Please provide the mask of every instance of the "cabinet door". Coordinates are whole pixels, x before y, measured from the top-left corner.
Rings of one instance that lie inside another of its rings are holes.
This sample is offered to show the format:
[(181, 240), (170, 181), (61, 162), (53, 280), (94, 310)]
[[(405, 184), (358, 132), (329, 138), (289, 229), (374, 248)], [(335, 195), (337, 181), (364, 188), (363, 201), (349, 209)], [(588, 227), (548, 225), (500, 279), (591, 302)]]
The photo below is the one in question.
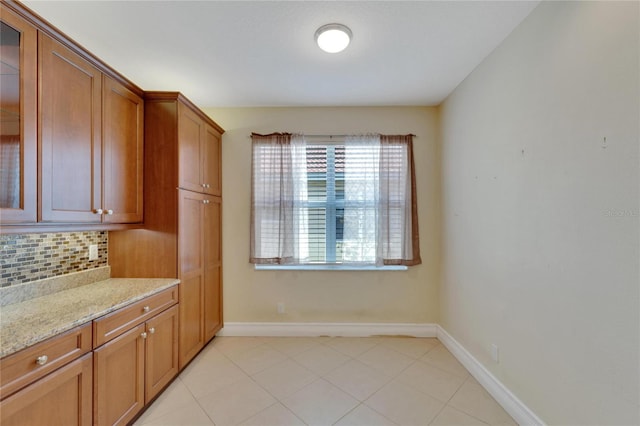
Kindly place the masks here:
[(204, 251), (205, 259), (204, 310), (205, 343), (212, 339), (222, 326), (222, 285), (221, 287), (222, 273), (221, 242), (221, 206), (220, 199), (216, 197), (206, 197), (208, 202), (204, 206)]
[(57, 370), (0, 402), (0, 422), (3, 426), (32, 425), (92, 425), (92, 354), (88, 354)]
[(204, 123), (199, 116), (182, 103), (178, 103), (178, 109), (179, 167), (179, 187), (190, 191), (203, 192), (204, 186), (201, 174), (201, 148), (204, 135)]
[(143, 222), (143, 122), (144, 118), (143, 99), (110, 77), (104, 76), (103, 85), (103, 108), (104, 118), (102, 123), (103, 137), (103, 200), (102, 207), (106, 213), (103, 221), (111, 223), (130, 223)]
[(179, 208), (178, 277), (181, 281), (179, 285), (180, 335), (179, 356), (181, 369), (204, 347), (204, 329), (203, 325), (204, 311), (204, 265), (203, 246), (204, 200), (205, 195), (189, 191), (179, 190), (180, 201)]
[(145, 346), (143, 334), (146, 325), (141, 324), (99, 348), (94, 351), (94, 424), (102, 426), (118, 424), (125, 425), (144, 407), (144, 354)]
[(36, 134), (37, 126), (37, 33), (35, 28), (0, 4), (0, 45), (2, 60), (0, 64), (0, 222), (5, 223), (16, 223), (35, 222), (37, 218), (37, 160), (36, 156), (37, 140)]
[(40, 220), (59, 222), (100, 222), (103, 216), (96, 211), (101, 208), (101, 186), (102, 182), (101, 159), (101, 100), (102, 76), (100, 71), (73, 52), (44, 34), (39, 33), (40, 127), (39, 149), (41, 169), (40, 180)]
[(205, 131), (203, 143), (202, 166), (202, 171), (204, 187), (204, 192), (208, 194), (221, 196), (221, 165), (220, 161), (221, 155), (221, 134), (209, 124), (205, 124)]
[(147, 403), (152, 399), (177, 375), (179, 370), (178, 349), (178, 306), (173, 306), (146, 322), (146, 328), (147, 332), (145, 364), (145, 403)]

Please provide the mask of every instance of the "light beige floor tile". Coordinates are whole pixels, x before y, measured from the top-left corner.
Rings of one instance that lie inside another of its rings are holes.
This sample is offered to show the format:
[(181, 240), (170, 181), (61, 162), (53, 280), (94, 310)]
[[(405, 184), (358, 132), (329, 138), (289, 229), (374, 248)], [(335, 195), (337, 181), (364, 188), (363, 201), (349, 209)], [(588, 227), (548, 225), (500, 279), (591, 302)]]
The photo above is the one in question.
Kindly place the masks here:
[(458, 410), (449, 406), (445, 406), (445, 407), (438, 415), (431, 424), (433, 426), (482, 426), (487, 424)]
[(347, 362), (350, 358), (345, 355), (326, 346), (322, 345), (296, 355), (291, 358), (318, 375), (323, 375)]
[(142, 418), (134, 425), (157, 426), (180, 426), (184, 425), (195, 426), (213, 426), (214, 424), (198, 404), (195, 400), (186, 405), (171, 411), (157, 418), (151, 419), (145, 423), (141, 423)]
[(337, 337), (324, 344), (350, 357), (356, 357), (377, 345), (379, 339), (373, 338)]
[(451, 399), (449, 405), (467, 414), (493, 425), (515, 425), (516, 423), (492, 397), (475, 380), (470, 377), (461, 387)]
[(283, 399), (306, 386), (318, 378), (316, 374), (305, 368), (291, 359), (288, 359), (256, 374), (252, 378), (259, 384), (274, 396), (279, 399)]
[(376, 411), (399, 425), (410, 425), (414, 426), (427, 425), (439, 412), (443, 408), (444, 404), (436, 399), (404, 384), (395, 381), (386, 385), (366, 401), (365, 404)]
[(363, 404), (362, 404), (343, 417), (340, 421), (336, 423), (336, 426), (395, 426), (395, 423)]
[(247, 374), (225, 357), (213, 359), (198, 356), (181, 374), (180, 377), (184, 384), (195, 397), (197, 398), (216, 391), (239, 381), (247, 378)]
[(227, 356), (232, 356), (237, 355), (248, 350), (264, 344), (263, 338), (247, 337), (215, 337), (209, 346), (213, 346), (217, 350)]
[(264, 344), (248, 350), (230, 356), (231, 360), (249, 375), (255, 374), (279, 363), (287, 359), (286, 355), (279, 352), (272, 348), (268, 345)]
[(304, 426), (305, 424), (302, 420), (297, 417), (289, 410), (280, 403), (277, 403), (260, 412), (241, 424), (244, 426)]
[(391, 376), (395, 376), (415, 361), (413, 359), (407, 356), (382, 345), (378, 345), (358, 356), (357, 359), (371, 367), (383, 373)]
[(179, 377), (154, 401), (154, 402), (137, 421), (136, 424), (142, 424), (156, 419), (195, 402), (195, 399)]
[(464, 383), (465, 379), (461, 377), (445, 371), (425, 363), (417, 362), (412, 365), (405, 370), (398, 376), (398, 380), (446, 403)]
[(420, 358), (420, 360), (441, 369), (460, 376), (466, 378), (469, 374), (465, 367), (447, 350), (447, 348), (440, 344)]
[(280, 337), (271, 339), (265, 342), (267, 344), (278, 351), (288, 356), (293, 356), (318, 346), (321, 344), (316, 338), (302, 337)]
[(324, 378), (333, 384), (361, 401), (363, 401), (373, 394), (393, 378), (383, 373), (368, 366), (357, 360), (351, 360), (324, 376)]
[(283, 404), (304, 421), (307, 425), (331, 425), (351, 410), (358, 405), (358, 401), (349, 395), (323, 379), (319, 379), (311, 384), (282, 401)]
[(418, 338), (390, 337), (381, 339), (380, 343), (385, 346), (401, 353), (415, 359), (419, 358), (437, 346), (440, 343), (434, 338)]
[(197, 399), (200, 405), (217, 426), (227, 426), (239, 424), (275, 403), (276, 401), (270, 394), (250, 379), (246, 378), (241, 381), (212, 393), (206, 395)]

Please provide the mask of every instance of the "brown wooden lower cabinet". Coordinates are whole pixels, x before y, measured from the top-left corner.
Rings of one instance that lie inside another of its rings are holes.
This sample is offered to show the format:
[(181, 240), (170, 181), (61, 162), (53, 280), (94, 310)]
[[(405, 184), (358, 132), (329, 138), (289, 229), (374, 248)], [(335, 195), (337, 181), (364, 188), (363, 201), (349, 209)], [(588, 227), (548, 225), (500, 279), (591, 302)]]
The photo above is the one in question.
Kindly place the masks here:
[(135, 417), (137, 413), (171, 381), (178, 371), (178, 306), (175, 305), (94, 350), (94, 424), (102, 426), (126, 424)]
[(3, 426), (26, 425), (91, 425), (92, 421), (92, 354), (89, 353), (37, 381), (0, 402), (0, 422)]
[(145, 381), (145, 404), (151, 401), (178, 373), (178, 336), (179, 332), (178, 321), (178, 306), (174, 306), (160, 314), (147, 321), (146, 326), (146, 331), (148, 335), (146, 340), (145, 361), (146, 380)]

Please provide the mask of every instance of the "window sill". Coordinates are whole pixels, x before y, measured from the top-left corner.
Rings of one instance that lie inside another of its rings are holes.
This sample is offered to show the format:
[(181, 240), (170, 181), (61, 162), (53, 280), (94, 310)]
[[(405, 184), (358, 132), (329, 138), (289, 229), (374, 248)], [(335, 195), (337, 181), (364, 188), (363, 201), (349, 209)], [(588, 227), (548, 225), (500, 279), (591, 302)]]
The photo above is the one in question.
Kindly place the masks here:
[(260, 271), (265, 270), (278, 270), (282, 271), (291, 270), (301, 271), (299, 270), (316, 271), (406, 271), (409, 267), (401, 265), (389, 265), (380, 267), (367, 265), (368, 266), (346, 265), (320, 264), (316, 265), (273, 265), (257, 264), (254, 265), (255, 269)]

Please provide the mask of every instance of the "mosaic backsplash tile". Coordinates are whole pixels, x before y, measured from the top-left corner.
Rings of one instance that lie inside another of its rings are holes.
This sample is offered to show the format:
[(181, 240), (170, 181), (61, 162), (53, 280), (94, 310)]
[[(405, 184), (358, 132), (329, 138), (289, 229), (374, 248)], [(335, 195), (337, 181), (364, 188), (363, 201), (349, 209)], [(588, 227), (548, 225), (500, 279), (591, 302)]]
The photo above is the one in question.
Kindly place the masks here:
[[(108, 232), (104, 231), (86, 232), (4, 235), (0, 235), (0, 288), (32, 281), (100, 267), (107, 266), (108, 258), (107, 248), (108, 242)], [(98, 259), (89, 261), (88, 257), (89, 245), (98, 244)]]

